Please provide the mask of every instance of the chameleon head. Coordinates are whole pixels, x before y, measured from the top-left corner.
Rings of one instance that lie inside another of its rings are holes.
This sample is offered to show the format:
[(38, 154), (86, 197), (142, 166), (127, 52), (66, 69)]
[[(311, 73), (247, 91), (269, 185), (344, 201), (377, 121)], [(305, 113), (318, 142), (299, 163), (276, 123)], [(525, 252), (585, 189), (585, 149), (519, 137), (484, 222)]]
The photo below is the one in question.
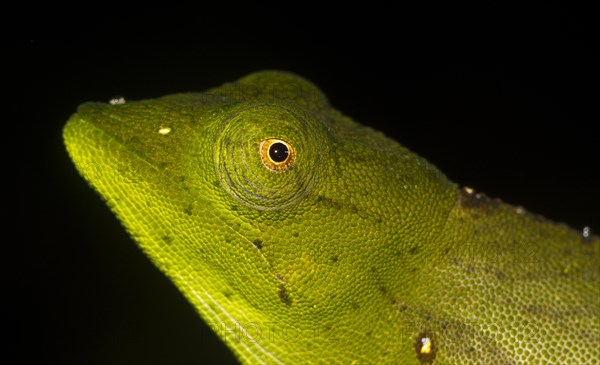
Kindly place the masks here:
[(78, 170), (101, 195), (145, 253), (169, 277), (243, 362), (305, 362), (335, 357), (337, 361), (392, 362), (397, 359), (416, 358), (414, 340), (397, 318), (408, 311), (397, 299), (413, 290), (414, 277), (423, 263), (407, 253), (423, 251), (423, 243), (434, 242), (457, 198), (456, 187), (423, 159), (372, 129), (359, 125), (330, 107), (324, 95), (312, 84), (296, 76), (278, 72), (262, 72), (201, 94), (176, 94), (153, 100), (124, 103), (88, 103), (81, 105), (64, 130), (64, 142)]

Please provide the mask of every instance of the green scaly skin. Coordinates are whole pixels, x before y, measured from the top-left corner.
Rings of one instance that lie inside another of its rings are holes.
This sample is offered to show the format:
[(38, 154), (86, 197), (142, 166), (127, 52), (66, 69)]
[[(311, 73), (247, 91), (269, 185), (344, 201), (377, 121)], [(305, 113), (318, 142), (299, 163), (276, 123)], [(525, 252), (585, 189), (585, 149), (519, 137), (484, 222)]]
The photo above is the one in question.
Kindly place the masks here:
[[(552, 222), (454, 184), (428, 162), (382, 134), (357, 123), (332, 108), (318, 88), (298, 76), (281, 72), (260, 72), (203, 93), (178, 94), (120, 105), (83, 103), (64, 128), (65, 145), (78, 170), (107, 203), (143, 251), (170, 278), (243, 364), (543, 364), (547, 363), (590, 364), (600, 362), (600, 239)], [(272, 167), (261, 143), (273, 139), (285, 141), (293, 152), (278, 170)]]

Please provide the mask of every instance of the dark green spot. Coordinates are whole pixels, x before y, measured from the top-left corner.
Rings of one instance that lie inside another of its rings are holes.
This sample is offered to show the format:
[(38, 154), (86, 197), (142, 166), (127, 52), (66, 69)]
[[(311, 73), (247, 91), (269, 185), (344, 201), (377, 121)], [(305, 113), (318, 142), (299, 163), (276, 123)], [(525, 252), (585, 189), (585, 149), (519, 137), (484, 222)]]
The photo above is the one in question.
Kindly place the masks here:
[(193, 213), (193, 208), (191, 204), (189, 205), (184, 209), (184, 213), (188, 215), (192, 215)]
[(262, 249), (263, 245), (262, 241), (258, 239), (256, 239), (252, 242), (259, 250)]
[(173, 237), (169, 236), (170, 235), (166, 235), (164, 236), (163, 237), (163, 241), (166, 243), (164, 244), (170, 245), (173, 241)]
[(285, 286), (284, 285), (280, 285), (279, 290), (279, 296), (282, 302), (287, 305), (290, 306), (292, 303), (292, 301), (289, 295), (286, 290)]
[(382, 285), (382, 286), (379, 287), (379, 289), (383, 296), (387, 301), (393, 305), (396, 305), (398, 301), (397, 300), (394, 294), (386, 287)]
[(506, 280), (507, 276), (506, 275), (503, 271), (497, 270), (495, 271), (495, 275), (499, 281), (503, 281)]
[(539, 314), (542, 308), (541, 306), (533, 304), (529, 305), (528, 305), (525, 307), (527, 311), (528, 312), (533, 315), (535, 315)]

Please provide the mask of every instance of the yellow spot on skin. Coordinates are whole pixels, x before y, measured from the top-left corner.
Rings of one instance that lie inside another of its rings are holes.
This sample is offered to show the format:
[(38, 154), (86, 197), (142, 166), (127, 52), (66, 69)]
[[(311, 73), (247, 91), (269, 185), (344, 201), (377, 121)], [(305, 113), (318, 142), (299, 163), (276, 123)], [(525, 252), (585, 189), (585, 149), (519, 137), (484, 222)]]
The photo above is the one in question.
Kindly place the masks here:
[(433, 333), (429, 332), (421, 332), (415, 339), (414, 346), (416, 353), (417, 359), (421, 365), (433, 365), (436, 357), (437, 350), (437, 346), (435, 342), (435, 337)]
[(126, 99), (123, 97), (118, 96), (113, 98), (109, 101), (110, 106), (111, 105), (121, 105), (126, 104)]
[(170, 133), (171, 132), (171, 128), (169, 127), (161, 127), (158, 131), (158, 133), (162, 135), (166, 135)]
[(429, 338), (427, 337), (425, 337), (421, 339), (422, 346), (420, 352), (423, 354), (429, 354), (431, 351), (431, 342)]
[(585, 238), (589, 238), (591, 235), (591, 231), (590, 227), (587, 226), (583, 228), (582, 232), (582, 236)]

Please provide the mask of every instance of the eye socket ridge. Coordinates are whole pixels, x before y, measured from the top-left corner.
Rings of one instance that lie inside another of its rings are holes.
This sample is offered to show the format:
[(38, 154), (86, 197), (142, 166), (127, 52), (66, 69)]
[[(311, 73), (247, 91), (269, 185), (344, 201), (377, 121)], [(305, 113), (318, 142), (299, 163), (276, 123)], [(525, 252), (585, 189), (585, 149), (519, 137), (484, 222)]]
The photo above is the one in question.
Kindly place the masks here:
[(295, 150), (291, 144), (283, 140), (276, 138), (269, 138), (260, 142), (259, 148), (259, 152), (263, 165), (269, 170), (277, 172), (283, 172), (291, 167), (295, 159)]

